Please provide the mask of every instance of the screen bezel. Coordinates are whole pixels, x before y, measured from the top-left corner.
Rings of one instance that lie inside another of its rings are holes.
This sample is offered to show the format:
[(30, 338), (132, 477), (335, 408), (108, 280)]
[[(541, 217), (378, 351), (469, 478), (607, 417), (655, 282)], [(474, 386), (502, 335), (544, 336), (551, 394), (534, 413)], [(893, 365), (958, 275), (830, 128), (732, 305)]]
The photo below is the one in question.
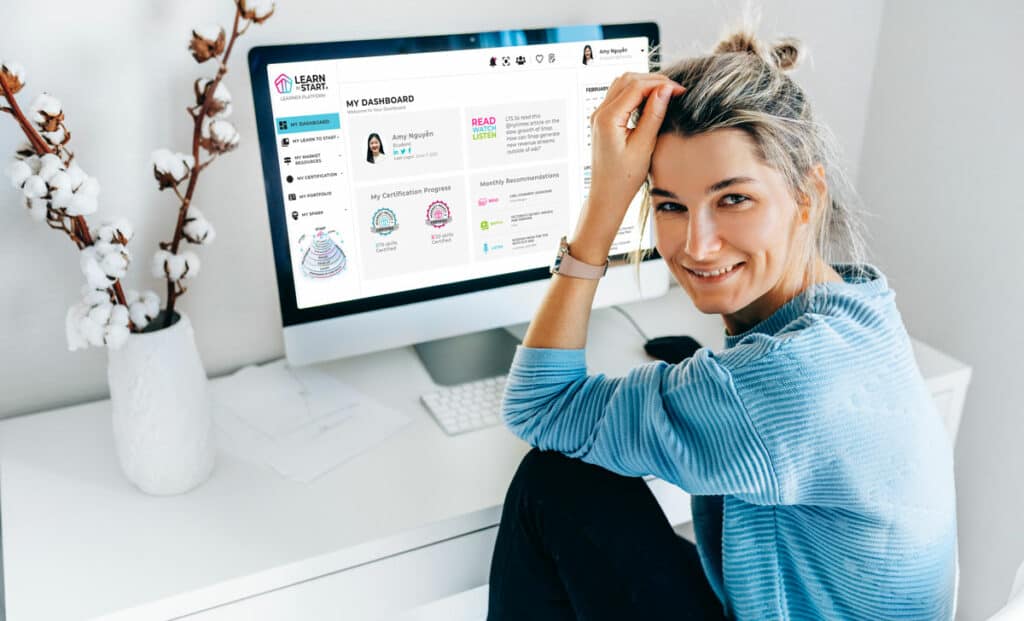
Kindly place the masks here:
[[(543, 267), (299, 309), (297, 305), (280, 174), (267, 66), (279, 63), (478, 49), (640, 37), (646, 37), (651, 54), (649, 62), (651, 72), (658, 69), (659, 29), (655, 22), (562, 27), (538, 29), (508, 30), (459, 34), (265, 46), (254, 47), (247, 53), (267, 204), (280, 306), (283, 327), (480, 291), (549, 278), (549, 268)], [(643, 260), (654, 260), (660, 258), (653, 248)], [(613, 262), (625, 260), (626, 254), (611, 257)]]

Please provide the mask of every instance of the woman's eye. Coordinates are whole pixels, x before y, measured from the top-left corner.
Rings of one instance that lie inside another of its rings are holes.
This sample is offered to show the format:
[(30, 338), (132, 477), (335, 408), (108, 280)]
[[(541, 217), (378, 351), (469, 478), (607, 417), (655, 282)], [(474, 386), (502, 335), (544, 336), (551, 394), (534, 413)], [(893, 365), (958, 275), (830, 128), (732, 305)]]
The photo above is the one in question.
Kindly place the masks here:
[(749, 200), (749, 198), (743, 195), (735, 194), (729, 194), (723, 197), (722, 202), (727, 205), (736, 205)]
[(663, 202), (655, 205), (655, 210), (658, 212), (685, 212), (687, 207), (675, 203), (667, 202)]

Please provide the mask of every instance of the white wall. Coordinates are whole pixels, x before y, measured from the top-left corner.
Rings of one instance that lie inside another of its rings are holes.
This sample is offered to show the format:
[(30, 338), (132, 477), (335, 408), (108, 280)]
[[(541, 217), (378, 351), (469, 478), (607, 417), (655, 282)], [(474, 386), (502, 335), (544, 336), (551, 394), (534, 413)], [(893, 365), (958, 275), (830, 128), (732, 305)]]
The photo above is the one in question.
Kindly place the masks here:
[(876, 261), (889, 277), (910, 334), (970, 364), (974, 369), (955, 454), (962, 578), (959, 619), (982, 620), (1005, 603), (1014, 571), (1024, 559), (1024, 387), (1020, 354), (1024, 344), (1020, 323), (1024, 299), (1024, 260), (1021, 255), (1024, 226), (1024, 194), (1018, 186), (1024, 163), (1024, 124), (1020, 119), (1024, 97), (1021, 63), (1024, 58), (1024, 6), (1013, 0), (939, 2), (909, 0), (886, 3), (858, 184), (869, 208), (879, 215), (871, 224)]
[[(565, 3), (536, 0), (484, 3), (475, 0), (343, 2), (289, 0), (279, 3), (277, 15), (241, 38), (226, 81), (235, 98), (234, 120), (244, 138), (240, 149), (210, 167), (200, 180), (195, 203), (217, 227), (218, 239), (211, 247), (199, 249), (203, 271), (178, 306), (192, 317), (202, 358), (212, 376), (283, 355), (278, 305), (245, 53), (255, 44), (346, 39), (589, 23), (655, 20), (661, 24), (666, 59), (713, 45), (725, 21), (739, 15), (740, 3), (590, 0)], [(185, 49), (192, 25), (225, 21), (234, 13), (231, 0), (166, 2), (94, 2), (5, 0), (0, 29), (0, 55), (18, 59), (27, 67), (29, 84), (21, 100), (26, 107), (38, 91), (46, 88), (64, 102), (74, 150), (85, 170), (98, 177), (103, 187), (101, 209), (93, 223), (123, 215), (133, 222), (139, 234), (130, 246), (137, 262), (126, 281), (133, 288), (155, 288), (157, 284), (148, 274), (149, 261), (158, 241), (170, 238), (176, 214), (171, 196), (158, 193), (149, 168), (149, 152), (162, 146), (188, 151), (191, 133), (184, 107), (189, 104), (192, 80), (214, 69), (196, 65)], [(64, 332), (64, 312), (77, 299), (82, 282), (73, 245), (56, 232), (30, 221), (15, 190), (0, 183), (0, 266), (0, 325), (4, 326), (0, 338), (0, 418), (106, 396), (104, 351), (66, 352)], [(767, 35), (790, 34), (802, 37), (814, 52), (813, 61), (796, 75), (815, 99), (821, 116), (832, 124), (852, 162), (858, 162), (883, 1), (851, 2), (822, 11), (812, 0), (765, 2), (763, 30)], [(0, 120), (0, 162), (21, 139), (13, 121), (5, 115)]]

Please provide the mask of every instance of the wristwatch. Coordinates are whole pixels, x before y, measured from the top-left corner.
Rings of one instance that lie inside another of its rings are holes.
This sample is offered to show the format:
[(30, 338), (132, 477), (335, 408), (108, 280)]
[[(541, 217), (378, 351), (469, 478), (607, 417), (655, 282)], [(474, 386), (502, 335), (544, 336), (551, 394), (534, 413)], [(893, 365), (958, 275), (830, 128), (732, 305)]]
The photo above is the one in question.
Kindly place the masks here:
[(550, 269), (550, 273), (577, 278), (597, 280), (603, 277), (607, 271), (609, 262), (607, 259), (604, 265), (598, 266), (582, 262), (572, 257), (569, 253), (570, 250), (568, 245), (567, 236), (563, 236), (560, 241), (558, 253)]

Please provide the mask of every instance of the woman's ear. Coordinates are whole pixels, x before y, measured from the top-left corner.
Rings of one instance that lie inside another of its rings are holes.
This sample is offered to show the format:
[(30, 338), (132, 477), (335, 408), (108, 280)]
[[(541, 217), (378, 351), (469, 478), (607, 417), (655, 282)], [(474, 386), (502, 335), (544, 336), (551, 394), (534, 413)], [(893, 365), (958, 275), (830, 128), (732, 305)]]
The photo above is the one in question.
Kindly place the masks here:
[[(812, 166), (805, 181), (805, 187), (813, 187), (818, 197), (822, 199), (823, 204), (828, 191), (825, 169), (822, 164), (818, 163)], [(811, 198), (808, 194), (801, 191), (798, 202), (801, 221), (806, 224), (809, 220), (810, 212), (813, 207), (813, 202)]]

